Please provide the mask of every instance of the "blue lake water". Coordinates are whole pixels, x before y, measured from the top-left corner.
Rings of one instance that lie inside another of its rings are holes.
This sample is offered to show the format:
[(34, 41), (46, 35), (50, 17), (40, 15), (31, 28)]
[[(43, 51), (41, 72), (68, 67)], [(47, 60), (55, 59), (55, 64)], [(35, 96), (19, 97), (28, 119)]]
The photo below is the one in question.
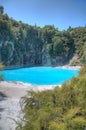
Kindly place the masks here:
[(77, 76), (78, 74), (78, 70), (66, 69), (57, 68), (49, 67), (33, 67), (31, 68), (23, 68), (10, 70), (6, 70), (0, 71), (0, 74), (4, 74), (4, 77), (6, 81), (20, 81), (29, 83), (37, 85), (57, 85), (61, 84), (65, 81), (70, 79), (74, 76)]

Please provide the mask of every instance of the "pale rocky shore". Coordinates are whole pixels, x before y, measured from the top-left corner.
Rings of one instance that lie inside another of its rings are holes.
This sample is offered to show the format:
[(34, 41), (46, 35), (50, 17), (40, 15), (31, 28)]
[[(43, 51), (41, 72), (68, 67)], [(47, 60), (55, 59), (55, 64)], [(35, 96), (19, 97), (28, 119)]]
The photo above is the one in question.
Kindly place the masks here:
[(0, 130), (15, 130), (16, 124), (15, 120), (16, 121), (18, 121), (20, 117), (21, 113), (20, 105), (19, 105), (20, 103), (19, 102), (21, 97), (27, 94), (27, 90), (29, 90), (29, 88), (25, 87), (23, 89), (22, 85), (16, 83), (8, 82), (0, 82), (0, 94), (1, 92), (0, 97)]
[(81, 69), (81, 66), (75, 66), (66, 65), (62, 66), (57, 66), (56, 68), (69, 69), (77, 70)]
[(31, 90), (38, 91), (39, 91), (47, 89), (51, 89), (55, 86), (51, 87), (53, 86), (33, 86), (30, 84), (20, 82), (16, 82), (8, 81), (10, 82), (5, 81), (1, 81), (0, 84), (0, 130), (15, 130), (16, 125), (16, 121), (17, 121), (21, 118), (22, 114), (20, 105), (20, 101), (21, 97), (25, 96), (26, 94), (27, 96), (27, 91)]

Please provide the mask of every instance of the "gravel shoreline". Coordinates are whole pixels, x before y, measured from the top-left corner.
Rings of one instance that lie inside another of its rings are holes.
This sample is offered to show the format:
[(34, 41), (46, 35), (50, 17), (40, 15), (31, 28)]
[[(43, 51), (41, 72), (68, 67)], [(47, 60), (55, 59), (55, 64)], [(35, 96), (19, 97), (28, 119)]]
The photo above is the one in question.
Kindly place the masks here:
[(48, 89), (52, 89), (55, 87), (53, 86), (33, 86), (30, 84), (20, 82), (16, 82), (8, 81), (10, 82), (5, 81), (1, 81), (0, 84), (0, 94), (1, 92), (0, 97), (0, 130), (15, 130), (16, 124), (15, 120), (16, 121), (18, 121), (22, 115), (21, 111), (20, 102), (19, 104), (21, 97), (22, 97), (26, 95), (27, 95), (27, 91), (32, 90), (36, 91), (40, 91)]
[(20, 119), (21, 115), (22, 115), (19, 101), (20, 101), (21, 97), (25, 96), (27, 93), (27, 91), (31, 89), (30, 87), (22, 85), (22, 84), (14, 82), (9, 82), (3, 81), (1, 82), (0, 83), (0, 130), (15, 130), (16, 124), (15, 120), (16, 121), (18, 121)]

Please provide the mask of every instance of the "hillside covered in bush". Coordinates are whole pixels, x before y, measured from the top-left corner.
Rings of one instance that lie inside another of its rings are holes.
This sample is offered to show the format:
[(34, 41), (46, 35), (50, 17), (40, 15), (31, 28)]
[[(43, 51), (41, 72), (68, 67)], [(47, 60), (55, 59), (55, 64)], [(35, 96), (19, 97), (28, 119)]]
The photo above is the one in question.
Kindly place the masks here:
[(19, 65), (17, 66), (22, 66), (27, 65), (25, 66), (44, 65), (51, 65), (55, 66), (58, 65), (62, 65), (70, 63), (72, 65), (80, 65), (84, 63), (86, 63), (86, 27), (78, 27), (74, 28), (70, 27), (66, 30), (60, 31), (52, 25), (47, 25), (42, 28), (35, 25), (33, 26), (20, 22), (22, 21), (17, 21), (12, 18), (8, 18), (10, 17), (6, 14), (4, 14), (4, 9), (1, 5), (0, 10), (0, 62), (1, 62), (6, 66), (14, 66)]

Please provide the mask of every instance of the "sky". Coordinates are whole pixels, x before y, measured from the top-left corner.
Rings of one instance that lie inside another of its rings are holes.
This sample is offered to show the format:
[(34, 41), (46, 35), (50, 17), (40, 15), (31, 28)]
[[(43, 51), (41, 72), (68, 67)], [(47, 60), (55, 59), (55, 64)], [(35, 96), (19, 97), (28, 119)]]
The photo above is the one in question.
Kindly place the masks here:
[(42, 27), (46, 25), (53, 25), (60, 30), (66, 30), (69, 26), (73, 27), (84, 26), (86, 25), (86, 0), (0, 0), (0, 6), (3, 6), (4, 8), (4, 13), (6, 13), (11, 17), (19, 21), (21, 21), (25, 23), (27, 23), (31, 25), (35, 25)]

